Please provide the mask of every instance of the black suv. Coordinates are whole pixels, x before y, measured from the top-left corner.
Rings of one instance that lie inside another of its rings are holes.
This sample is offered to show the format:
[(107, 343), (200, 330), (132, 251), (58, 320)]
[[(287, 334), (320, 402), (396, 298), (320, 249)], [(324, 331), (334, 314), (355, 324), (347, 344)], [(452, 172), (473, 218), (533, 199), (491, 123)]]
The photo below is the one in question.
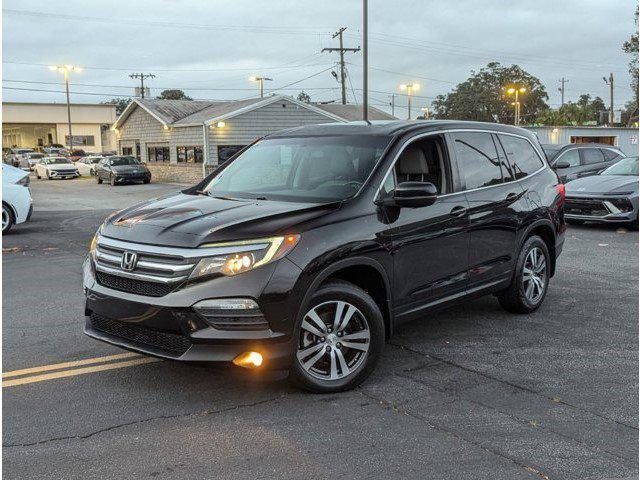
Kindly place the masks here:
[(556, 171), (561, 181), (565, 183), (575, 179), (596, 174), (621, 160), (625, 155), (619, 148), (604, 144), (587, 143), (583, 144), (571, 144), (563, 146), (559, 145), (541, 145), (544, 151), (552, 168)]
[(86, 335), (123, 347), (168, 359), (226, 362), (252, 368), (289, 368), (291, 378), (301, 387), (326, 393), (351, 388), (366, 378), (381, 355), (385, 341), (401, 322), (425, 317), (431, 309), (480, 295), (495, 294), (503, 307), (513, 313), (532, 313), (542, 304), (564, 241), (564, 187), (548, 165), (534, 135), (516, 127), (470, 122), (395, 122), (309, 125), (270, 135), (245, 148), (196, 186), (167, 197), (129, 208), (108, 217), (95, 235), (84, 268)]

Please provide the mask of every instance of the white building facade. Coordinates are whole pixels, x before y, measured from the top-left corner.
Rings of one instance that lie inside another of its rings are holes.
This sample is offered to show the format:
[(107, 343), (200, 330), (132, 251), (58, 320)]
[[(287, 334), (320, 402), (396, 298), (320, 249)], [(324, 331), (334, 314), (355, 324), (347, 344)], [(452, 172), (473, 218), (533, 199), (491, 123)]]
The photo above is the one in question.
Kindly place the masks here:
[[(69, 136), (67, 107), (66, 103), (33, 103), (3, 102), (2, 107), (2, 148), (12, 147), (35, 148), (55, 144), (69, 146)], [(73, 148), (97, 153), (116, 150), (115, 136), (110, 128), (117, 118), (115, 106), (99, 104), (71, 104), (71, 114), (73, 141)]]

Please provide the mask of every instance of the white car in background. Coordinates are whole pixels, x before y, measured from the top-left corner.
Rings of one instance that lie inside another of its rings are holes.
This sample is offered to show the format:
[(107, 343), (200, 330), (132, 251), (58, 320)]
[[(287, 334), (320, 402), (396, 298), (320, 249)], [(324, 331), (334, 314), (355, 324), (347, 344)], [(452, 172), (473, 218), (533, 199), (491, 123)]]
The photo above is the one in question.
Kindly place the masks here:
[(37, 179), (44, 178), (50, 179), (63, 178), (75, 178), (79, 176), (78, 168), (68, 159), (64, 157), (44, 157), (35, 167), (35, 171)]
[(27, 170), (27, 168), (31, 171), (35, 170), (35, 165), (47, 156), (41, 153), (36, 152), (32, 152), (25, 155), (25, 162), (20, 164), (20, 168)]
[(22, 170), (9, 165), (3, 164), (2, 167), (2, 234), (7, 233), (15, 224), (19, 224), (28, 221), (32, 213), (32, 200), (29, 187), (29, 174)]
[(7, 159), (6, 163), (15, 167), (20, 168), (22, 163), (26, 162), (26, 155), (31, 153), (35, 153), (33, 149), (29, 148), (12, 148), (10, 152), (7, 156)]
[(78, 168), (80, 175), (85, 176), (95, 176), (95, 167), (97, 163), (101, 161), (105, 157), (99, 156), (89, 156), (81, 158), (73, 164)]

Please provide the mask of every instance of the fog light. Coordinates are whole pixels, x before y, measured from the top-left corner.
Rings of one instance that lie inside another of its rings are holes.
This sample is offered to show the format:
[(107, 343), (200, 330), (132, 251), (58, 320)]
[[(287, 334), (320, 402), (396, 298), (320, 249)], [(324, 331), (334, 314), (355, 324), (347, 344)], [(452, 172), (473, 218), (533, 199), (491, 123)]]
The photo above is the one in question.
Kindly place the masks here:
[(245, 352), (237, 356), (233, 361), (234, 364), (245, 368), (257, 368), (261, 366), (263, 362), (263, 358), (261, 354), (257, 352), (252, 351), (248, 352)]

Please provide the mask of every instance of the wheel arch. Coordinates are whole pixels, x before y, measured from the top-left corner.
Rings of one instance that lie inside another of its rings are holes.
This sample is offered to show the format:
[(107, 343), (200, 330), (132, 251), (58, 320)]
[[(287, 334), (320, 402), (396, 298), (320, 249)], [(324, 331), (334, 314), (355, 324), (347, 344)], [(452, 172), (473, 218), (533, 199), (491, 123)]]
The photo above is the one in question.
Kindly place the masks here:
[(18, 217), (15, 209), (11, 204), (4, 200), (2, 200), (2, 205), (7, 207), (13, 216), (14, 223), (16, 222)]
[(556, 263), (556, 235), (553, 223), (547, 219), (539, 219), (528, 226), (521, 238), (519, 245), (519, 250), (526, 240), (533, 235), (537, 235), (541, 237), (547, 246), (549, 252), (551, 264), (551, 276), (555, 275)]
[(314, 292), (323, 284), (334, 279), (345, 280), (365, 290), (374, 300), (380, 309), (383, 316), (385, 327), (385, 338), (389, 339), (393, 331), (393, 320), (391, 298), (391, 284), (386, 271), (380, 263), (368, 257), (354, 257), (352, 258), (344, 259), (334, 263), (317, 274), (305, 293), (301, 308), (305, 308)]

